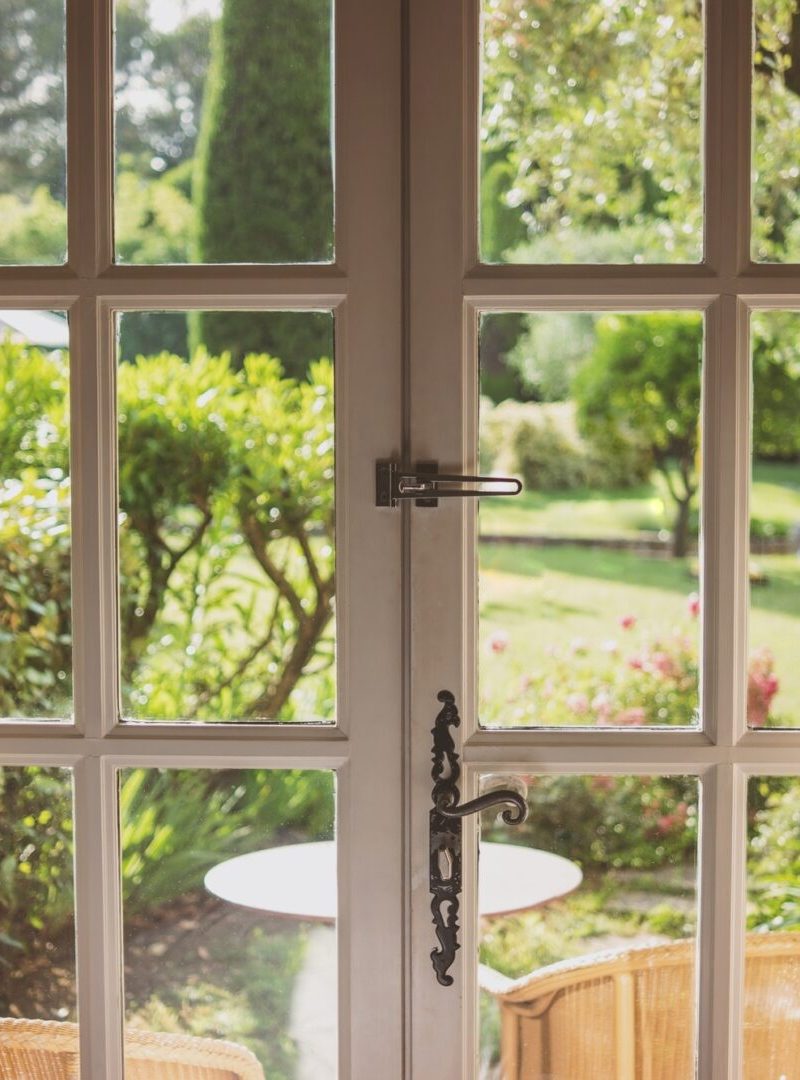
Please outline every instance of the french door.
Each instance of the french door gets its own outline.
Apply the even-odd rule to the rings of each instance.
[[[394,4],[324,3],[291,15],[287,4],[262,26],[264,38],[278,43],[286,64],[281,110],[314,129],[309,142],[282,151],[303,174],[271,182],[276,158],[258,175],[231,150],[209,149],[219,183],[259,181],[263,198],[271,185],[277,247],[250,238],[247,214],[239,219],[239,250],[192,250],[175,188],[164,221],[185,247],[140,252],[139,241],[166,235],[149,210],[126,235],[125,219],[158,171],[169,173],[170,145],[198,138],[193,72],[206,80],[212,48],[223,66],[240,63],[242,8],[212,4],[189,7],[69,0],[66,6],[28,4],[7,25],[15,67],[25,81],[26,55],[55,37],[53,67],[30,75],[60,85],[59,49],[66,53],[66,109],[55,108],[50,139],[66,138],[66,199],[55,182],[44,196],[67,221],[68,253],[62,266],[59,236],[35,258],[5,250],[0,268],[0,303],[8,320],[5,404],[14,413],[14,386],[43,358],[47,375],[33,395],[34,427],[45,420],[44,386],[58,384],[59,416],[69,399],[69,425],[58,428],[60,480],[71,475],[71,513],[40,529],[69,536],[66,596],[48,585],[18,637],[31,650],[45,632],[44,607],[61,611],[66,660],[30,653],[28,681],[17,664],[0,734],[4,803],[4,968],[24,981],[46,941],[61,935],[34,1001],[7,987],[2,1050],[24,1074],[26,1037],[63,1054],[85,1080],[119,1080],[145,1056],[166,1071],[170,1062],[216,1060],[215,1038],[242,1044],[249,1067],[291,1075],[368,1076],[402,1074],[401,539],[398,521],[375,511],[373,461],[401,449],[401,202],[399,10]],[[326,927],[322,976],[313,977],[304,1020],[288,1019],[297,958],[293,927],[255,921],[215,945],[207,935],[205,869],[245,849],[234,840],[248,832],[250,849],[313,839],[337,842],[336,944]],[[252,337],[233,360],[235,329],[256,311],[308,334],[298,370],[277,372],[264,357],[288,347]],[[249,526],[204,468],[232,451],[223,432],[243,438],[236,468],[251,487]],[[235,320],[205,352],[218,367],[190,374],[186,338],[177,346],[169,331],[221,314]],[[321,1048],[298,1060],[294,1022],[327,1029]],[[233,105],[239,139],[265,95],[254,89]],[[186,994],[222,1013],[198,1026],[180,1019]],[[160,152],[143,132],[150,96],[166,125]],[[201,934],[168,976],[171,948],[194,924]],[[36,577],[34,549],[23,544],[19,573]],[[224,212],[238,212],[241,189],[216,195]],[[37,678],[71,690],[36,696],[28,692]],[[173,438],[193,431],[197,441],[182,461]],[[147,325],[156,335],[126,350],[126,335]],[[291,87],[305,70],[306,104],[293,106]],[[13,176],[30,199],[30,156]],[[248,1036],[237,1020],[250,1001],[258,1014]],[[55,331],[50,342],[29,321],[38,314]],[[158,49],[186,49],[173,70]],[[28,879],[49,877],[57,887],[29,891]],[[243,535],[252,527],[263,534],[246,555]],[[217,653],[192,666],[216,633]],[[276,522],[296,514],[292,541]],[[182,1035],[211,1038],[213,1043],[177,1045]],[[30,484],[50,483],[40,462]],[[76,952],[70,952],[73,882]],[[154,998],[151,978],[159,968],[165,977]],[[26,940],[13,942],[10,926],[21,926]],[[6,487],[25,483],[8,468]],[[203,607],[218,588],[222,606]],[[235,907],[212,901],[225,919]],[[44,836],[58,819],[59,838]],[[311,376],[307,361],[325,358]],[[242,354],[262,354],[255,367]]]
[[[794,885],[784,862],[768,868],[762,853],[793,849],[800,718],[793,692],[797,420],[778,407],[797,381],[790,315],[799,309],[790,98],[751,137],[754,11],[747,0],[663,4],[648,23],[648,4],[559,5],[509,0],[336,4],[263,64],[288,62],[287,85],[318,70],[304,124],[325,124],[310,168],[304,141],[279,126],[295,105],[252,90],[226,125],[201,115],[200,85],[219,119],[249,72],[235,3],[198,5],[207,23],[123,0],[68,0],[64,24],[66,175],[36,197],[42,148],[18,164],[22,202],[47,207],[50,248],[0,249],[6,417],[16,418],[4,465],[5,606],[2,728],[4,964],[15,972],[0,1049],[26,1020],[67,1024],[82,1080],[121,1080],[138,1054],[223,1052],[176,1036],[243,1043],[268,1073],[341,1077],[696,1076],[715,1080],[770,1076],[782,1030],[757,1019],[787,1009],[778,975],[754,1003],[752,929],[792,928]],[[231,856],[294,842],[334,840],[337,860],[335,947],[276,920],[275,908],[246,913],[210,897],[203,874]],[[529,821],[517,835],[487,816],[463,819],[457,931],[452,898],[432,908],[431,869],[453,884],[452,865],[431,864],[431,727],[450,702],[458,711],[462,801],[498,785],[527,793]],[[477,892],[480,843],[504,841],[570,862],[570,882],[512,923],[501,898],[488,916]],[[456,473],[523,474],[521,504],[443,498],[438,505],[375,506],[377,460]],[[595,1051],[565,1067],[535,1023],[573,996],[552,989],[550,964],[610,955],[624,975],[564,1022],[559,1044]],[[763,5],[756,77],[782,79],[793,7]],[[642,955],[653,973],[664,956],[684,957],[670,999],[670,1040],[653,1036],[666,1015],[632,988]],[[251,175],[246,117],[299,156]],[[282,42],[303,19],[301,6],[263,40]],[[198,64],[178,70],[176,24]],[[209,52],[242,78],[212,82]],[[261,195],[279,223],[264,241]],[[447,954],[440,982],[430,960],[435,949]],[[610,385],[614,361],[639,357]],[[641,420],[641,402],[673,405]],[[28,30],[15,39],[23,72]],[[766,147],[751,181],[754,145]]]
[[[746,1],[657,6],[650,38],[638,41],[663,80],[637,96],[643,54],[627,52],[639,32],[635,6],[474,3],[409,5],[409,437],[412,462],[437,461],[443,472],[528,472],[529,511],[499,510],[500,500],[453,500],[409,510],[411,692],[409,726],[413,1073],[422,1076],[692,1076],[722,1078],[791,1075],[792,1064],[779,1065],[769,1042],[782,1039],[777,997],[788,988],[786,967],[758,999],[760,930],[789,929],[790,920],[759,915],[762,822],[796,776],[800,759],[788,684],[770,669],[768,698],[780,681],[785,715],[757,695],[762,664],[775,664],[782,636],[765,628],[762,609],[778,568],[758,539],[765,377],[758,360],[763,326],[798,308],[797,254],[763,246],[767,143],[781,156],[778,126],[763,121],[765,19],[780,37],[778,12]],[[530,816],[515,842],[570,856],[584,869],[581,890],[515,923],[478,917],[478,850],[486,840],[515,841],[515,830],[484,814],[463,819],[460,947],[449,969],[454,984],[440,986],[426,961],[431,935],[431,897],[425,873],[432,780],[426,755],[443,688],[453,694],[462,722],[453,733],[462,756],[461,798],[526,781]],[[648,334],[659,349],[669,325],[689,334],[691,465],[699,521],[688,544],[677,550],[673,518],[648,554],[620,539],[619,516],[609,538],[598,518],[582,529],[579,489],[613,487],[614,481],[568,478],[569,437],[553,436],[567,413],[611,422],[622,384],[633,384],[616,417],[631,432],[640,403],[664,388],[675,338],[642,380]],[[596,207],[610,206],[615,182],[601,162],[615,161],[619,125],[631,122],[632,156],[654,170],[673,107],[686,108],[671,135],[664,178],[690,144],[693,175],[683,174],[685,245],[620,249],[627,212],[618,202],[605,221],[569,195],[577,188]],[[691,880],[672,931],[648,915],[631,938],[593,924],[583,900],[610,886],[596,909],[606,915],[625,902],[625,881],[642,873],[641,910],[651,911],[668,863]],[[676,938],[685,941],[682,982],[635,982],[639,975],[547,975],[549,961],[587,965],[608,948],[612,966],[643,956],[652,979]],[[525,238],[503,248],[491,186],[496,160],[513,162],[501,212],[526,221]],[[498,383],[493,337],[511,322],[517,370],[529,373],[528,395]],[[613,340],[639,358],[612,383]],[[694,34],[694,44],[671,70],[682,90],[671,99],[670,49]],[[580,351],[581,326],[591,326],[595,349]],[[589,397],[590,379],[603,367],[596,398]],[[613,834],[626,837],[626,853],[606,841]],[[666,852],[672,840],[685,847],[674,862]],[[635,790],[627,811],[609,807]],[[788,875],[772,894],[787,900]],[[600,241],[610,222],[615,248]],[[645,847],[631,857],[638,829]],[[594,142],[593,123],[607,124]]]

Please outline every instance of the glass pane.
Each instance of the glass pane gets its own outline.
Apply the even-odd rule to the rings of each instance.
[[[480,1035],[481,1080],[616,1080],[622,1077],[651,1077],[655,1080],[693,1080],[695,1073],[695,964],[698,784],[694,777],[604,776],[519,777],[528,784],[529,817],[523,826],[507,827],[494,810],[482,816],[479,871]]]
[[[482,0],[482,60],[480,244],[483,261],[507,263],[655,263],[698,262],[702,256],[702,142],[703,4],[684,0],[590,3],[580,0],[560,0],[559,4],[509,0]]]
[[[335,1079],[337,1071],[336,849],[334,839],[334,778],[331,772],[292,770],[237,770],[127,769],[120,774],[120,795],[125,971],[126,1057],[129,1065],[144,1053],[163,1052],[163,1062],[216,1064],[222,1075],[258,1077],[256,1061],[268,1077]]]
[[[68,391],[68,324],[63,313],[0,309],[0,716],[8,718],[68,718],[71,713],[72,680],[71,603],[70,567],[71,561]]]
[[[66,256],[67,239],[66,204],[65,0],[3,0],[0,29],[0,264],[43,264],[62,263]]]
[[[331,314],[310,312],[226,312],[180,313],[146,312],[120,316],[118,381],[122,678],[123,710],[130,719],[210,721],[263,720],[333,722],[335,701],[334,606],[334,418]]]
[[[326,262],[333,257],[332,0],[198,0],[181,4],[159,0],[115,0],[116,80],[116,255],[123,263],[275,263]]]
[[[744,1079],[759,1080],[768,1077],[792,1077],[797,1071],[797,1018],[800,1002],[800,897],[800,780],[789,777],[760,777],[750,779],[748,790],[749,843],[748,848],[748,914],[745,958]]]
[[[0,771],[0,997],[0,1041],[3,1076],[14,1077],[77,1076],[78,1049],[74,899],[72,778],[70,769],[34,766],[1,766]],[[44,1028],[41,1021],[52,1022]]]
[[[757,312],[752,319],[753,379],[753,444],[750,535],[750,594],[751,600],[747,716],[750,727],[800,727],[800,674],[796,660],[800,622],[800,345],[800,312]]]
[[[800,262],[800,146],[796,137],[800,120],[800,4],[795,0],[755,0],[755,22],[753,88],[753,216],[752,255],[757,262]]]
[[[486,727],[556,726],[571,727],[691,726],[697,724],[699,620],[699,437],[703,327],[700,314],[662,312],[622,315],[581,313],[484,315],[480,339],[480,471],[520,477],[525,487],[520,497],[481,499],[479,521],[479,716]]]

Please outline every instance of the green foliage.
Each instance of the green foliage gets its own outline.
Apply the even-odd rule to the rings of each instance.
[[[205,872],[222,859],[271,845],[279,838],[333,839],[334,798],[332,773],[301,770],[246,770],[130,769],[122,773],[120,791],[123,899],[130,917],[183,895],[202,891]]]
[[[66,188],[65,146],[65,24],[63,0],[4,0],[0,33],[0,55],[2,59],[2,78],[0,82],[0,191],[28,198],[42,184],[59,202],[64,203]],[[63,250],[63,238],[57,250]]]
[[[756,314],[753,318],[753,376],[754,384],[753,445],[756,456],[763,459],[800,461],[800,425],[797,420],[800,413],[800,319],[796,312],[770,312]]]
[[[161,172],[191,161],[194,153],[209,52],[212,18],[205,12],[182,16],[170,29],[161,30],[146,0],[116,0],[114,7],[115,25],[115,141],[118,154],[125,166],[143,179],[153,179]],[[141,94],[142,85],[148,89],[145,95]]]
[[[627,1],[611,4],[573,0],[532,6],[524,0],[493,0],[485,6],[483,24],[484,56],[483,147],[495,159],[504,153],[512,171],[503,199],[515,211],[531,238],[562,233],[555,262],[573,261],[575,231],[598,232],[647,225],[650,249],[658,261],[696,261],[700,255],[701,217],[700,129],[703,31],[701,5],[685,0],[661,0],[656,5]]]
[[[597,317],[590,313],[552,312],[545,315],[524,315],[523,330],[508,355],[508,362],[512,369],[518,372],[525,385],[533,391],[540,401],[564,401],[569,397],[575,373],[591,353],[595,345],[595,325]]]
[[[612,869],[650,869],[667,865],[679,865],[695,848],[697,840],[697,781],[692,777],[582,776],[527,776],[529,812],[527,822],[514,832],[515,841],[556,853],[577,862],[585,872]],[[484,822],[485,837],[492,840],[497,827]],[[503,826],[496,833],[498,839],[504,831]]]
[[[117,257],[120,262],[149,264],[182,263],[189,261],[189,244],[194,222],[194,210],[192,204],[177,182],[179,175],[177,169],[162,178],[141,177],[129,170],[120,172],[117,178],[115,223],[117,243]]]
[[[800,785],[795,781],[767,778],[751,780],[750,797],[751,811],[755,801],[758,806],[751,821],[748,870],[748,928],[762,930],[787,930],[800,928]]]
[[[511,472],[521,477],[527,492],[563,492],[584,489],[608,490],[629,488],[646,480],[651,471],[651,458],[635,440],[603,439],[598,443],[589,438],[582,438],[577,429],[574,404],[570,402],[534,403],[503,402],[493,409],[486,400],[481,405],[481,467],[503,472]]]
[[[753,254],[756,259],[767,261],[797,261],[800,256],[800,191],[797,180],[800,163],[796,133],[800,122],[800,15],[795,0],[761,0],[754,8],[755,37],[753,98],[754,114]]]
[[[129,579],[138,574],[138,587],[127,589],[123,621],[123,647],[132,686],[127,700],[136,715],[221,719],[248,716],[289,719],[296,713],[329,718],[334,707],[330,668],[334,654],[325,634],[332,615],[335,586],[333,552],[333,370],[329,361],[316,361],[303,382],[283,378],[279,362],[267,356],[248,356],[241,371],[232,372],[227,357],[216,359],[199,352],[188,365],[175,358],[141,360],[121,379],[120,392],[125,429],[121,446],[121,501],[133,543],[124,567]],[[295,689],[313,665],[313,687]]]
[[[120,365],[118,374],[121,603],[123,699],[135,717],[221,719],[251,716],[288,719],[297,714],[330,718],[334,707],[333,652],[328,633],[335,590],[333,546],[333,369],[329,361],[316,361],[303,382],[284,378],[278,361],[264,356],[247,358],[241,371],[232,371],[229,358],[198,353],[189,361],[167,354]],[[0,398],[0,465],[6,478],[0,492],[0,590],[7,604],[0,617],[0,706],[13,715],[51,715],[65,709],[69,691],[69,564],[67,452],[66,358],[6,342],[0,349],[0,372],[10,393]]]
[[[0,476],[4,478],[19,478],[28,466],[43,470],[59,469],[64,475],[68,468],[68,364],[66,354],[57,351],[48,352],[14,343],[8,338],[0,343]]]
[[[165,601],[170,578],[181,560],[200,543],[213,518],[212,499],[227,477],[230,468],[228,435],[218,405],[234,384],[227,357],[211,358],[201,353],[188,362],[167,354],[120,366],[118,374],[119,420],[119,489],[126,533],[131,533],[141,570],[135,585],[130,579],[122,597],[123,640],[125,644],[123,674],[130,678]]]
[[[702,323],[699,315],[663,312],[602,317],[596,325],[597,344],[591,357],[574,378],[573,390],[578,410],[578,429],[600,449],[638,443],[650,456],[664,478],[677,508],[673,536],[673,551],[676,556],[686,555],[688,546],[689,508],[698,484],[696,467],[700,412],[700,364],[702,345]]]
[[[534,419],[524,420],[518,423],[511,439],[511,450],[515,463],[515,471],[519,473],[527,490],[548,491],[568,490],[583,487],[586,483],[586,460],[582,448],[556,420],[551,412],[543,413]]]
[[[72,794],[68,770],[35,766],[5,766],[0,769],[0,818],[3,828],[0,844],[0,968],[12,969],[23,951],[42,956],[53,947],[53,941],[71,924],[73,908],[72,835]]]
[[[323,262],[332,256],[333,190],[330,140],[331,16],[327,0],[274,0],[267,8],[258,0],[225,0],[220,19],[214,30],[195,174],[197,218],[196,255],[203,262]],[[288,314],[282,327],[255,312],[247,330],[240,319],[237,337],[232,337],[226,313],[203,313],[193,323],[193,343],[204,343],[212,353],[230,349],[236,362],[249,352],[269,352],[281,356],[289,373],[303,375],[309,360],[329,351],[322,320],[295,320]]]
[[[70,594],[69,483],[55,469],[50,476],[37,477],[33,470],[25,470],[21,478],[0,482],[0,717],[65,717],[69,715],[72,677],[71,621]]]
[[[53,198],[46,187],[38,186],[28,198],[10,194],[0,195],[0,219],[3,223],[2,238],[0,242],[0,261],[7,264],[45,264],[64,261],[67,245],[67,226],[66,209],[63,203]]]

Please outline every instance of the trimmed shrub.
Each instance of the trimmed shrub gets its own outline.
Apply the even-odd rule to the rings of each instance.
[[[507,401],[493,408],[487,400],[481,399],[481,465],[483,469],[514,473],[522,478],[526,489],[542,491],[564,491],[585,488],[604,490],[624,488],[636,485],[647,479],[651,470],[651,458],[634,440],[604,438],[599,446],[589,437],[583,437],[578,433],[574,402],[526,403]]]
[[[333,250],[332,161],[330,131],[331,21],[329,0],[272,0],[267,6],[260,0],[226,0],[212,36],[212,56],[207,79],[195,177],[197,216],[196,254],[200,262],[309,262],[329,260]],[[327,317],[288,312],[280,316],[255,312],[233,325],[230,312],[199,312],[191,321],[192,345],[205,344],[212,354],[230,349],[237,364],[250,352],[279,354],[290,374],[304,375],[310,360],[329,352]]]

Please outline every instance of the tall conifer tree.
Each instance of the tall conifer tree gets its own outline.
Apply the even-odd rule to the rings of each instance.
[[[333,197],[331,139],[331,0],[224,0],[221,17],[214,31],[199,143],[195,187],[197,214],[197,258],[203,262],[283,263],[327,261],[333,254]],[[330,316],[311,313],[277,313],[203,312],[192,323],[193,344],[205,344],[212,354],[230,350],[236,362],[249,352],[268,352],[282,359],[288,374],[304,375],[309,361],[330,353]]]

